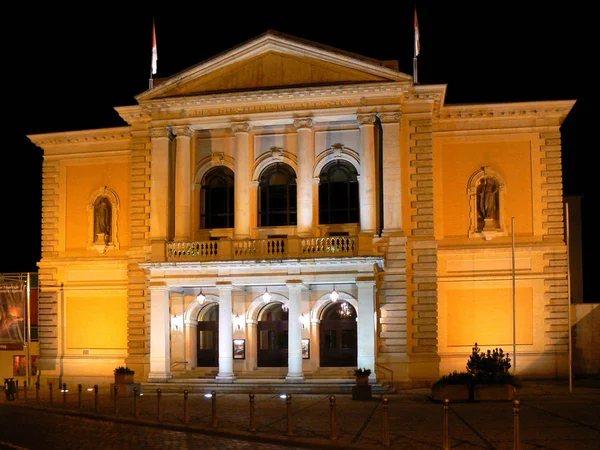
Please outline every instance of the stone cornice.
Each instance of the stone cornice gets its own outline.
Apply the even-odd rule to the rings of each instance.
[[[27,136],[34,144],[42,148],[46,148],[52,146],[79,145],[84,144],[104,144],[108,142],[114,142],[126,140],[130,140],[132,136],[132,131],[130,127],[119,127],[117,128],[112,128],[89,130],[76,131],[52,133],[32,135]]]
[[[531,116],[540,117],[554,117],[559,118],[561,124],[572,108],[575,102],[574,100],[567,100],[565,101],[554,101],[528,102],[501,104],[465,105],[444,106],[440,112],[440,120],[451,120],[475,118],[491,118],[495,119],[500,118],[511,118]]]

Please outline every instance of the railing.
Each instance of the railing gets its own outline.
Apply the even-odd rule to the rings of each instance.
[[[379,363],[376,363],[376,370],[381,369],[384,373],[383,380],[378,379],[379,382],[385,381],[390,384],[388,385],[393,388],[394,387],[393,376],[394,373],[393,370],[386,367]],[[388,374],[390,375],[389,379],[387,375]]]
[[[289,258],[356,256],[358,252],[358,244],[356,236],[338,236],[332,237],[298,238],[298,237],[244,240],[197,241],[193,242],[167,242],[167,260],[171,261],[194,260],[198,261],[219,260],[264,259]]]

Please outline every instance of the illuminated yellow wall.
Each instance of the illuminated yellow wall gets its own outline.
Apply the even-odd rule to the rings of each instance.
[[[87,296],[71,295],[67,298],[66,307],[66,345],[68,349],[122,349],[127,347],[127,296]]]
[[[66,250],[72,250],[84,248],[88,245],[88,234],[90,226],[88,208],[91,195],[102,187],[107,186],[117,193],[120,202],[118,232],[118,239],[121,247],[130,245],[130,234],[129,219],[127,215],[129,200],[129,184],[130,168],[127,162],[115,162],[107,164],[74,165],[67,167],[66,186],[66,215],[68,219],[65,224]]]
[[[439,144],[438,151],[434,152],[436,158],[441,160],[434,163],[436,170],[436,180],[441,180],[436,187],[436,194],[442,198],[437,210],[442,212],[435,217],[437,230],[443,230],[443,237],[466,236],[469,228],[469,198],[467,192],[468,182],[471,176],[483,166],[488,166],[503,177],[507,187],[504,199],[506,204],[504,222],[504,226],[510,225],[508,217],[515,216],[519,218],[515,225],[515,233],[529,235],[533,234],[532,177],[531,144],[530,140],[507,140],[504,135],[484,140],[473,141],[447,140]]]
[[[510,346],[513,342],[513,296],[511,288],[497,288],[493,289],[451,289],[446,291],[447,316],[447,346],[472,346],[476,341],[481,347],[496,346]],[[515,294],[517,334],[517,344],[533,344],[533,292],[531,288],[518,288]]]

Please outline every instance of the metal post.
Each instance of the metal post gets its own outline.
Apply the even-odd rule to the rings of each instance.
[[[252,431],[256,431],[255,420],[255,394],[250,392],[249,397],[250,417],[250,423],[249,430]]]
[[[26,403],[27,401],[27,381],[24,381],[23,386],[24,384],[24,399]]]
[[[52,382],[49,382],[49,403],[51,407],[53,404],[53,386]]]
[[[94,385],[94,412],[98,413],[98,385]]]
[[[442,446],[443,450],[448,450],[450,449],[449,440],[449,427],[448,418],[449,404],[449,400],[445,399],[443,403],[443,412],[444,416],[443,425],[443,444]]]
[[[163,415],[162,417],[161,402],[161,394],[162,392],[160,388],[157,388],[157,419],[159,422],[162,421]]]
[[[520,450],[519,424],[519,419],[520,401],[518,400],[514,400],[513,405],[514,427],[514,440],[513,449],[516,450]]]
[[[133,390],[134,402],[134,417],[137,418],[139,417],[139,402],[138,404],[139,389],[136,385]]]
[[[383,397],[383,444],[389,447],[390,443],[390,437],[389,418],[389,414],[388,409],[389,405],[389,401],[387,397]]]
[[[66,407],[67,403],[67,384],[65,383],[64,382],[62,386],[63,400],[63,406]]]
[[[287,421],[287,435],[293,435],[292,424],[292,418],[291,407],[292,395],[287,393],[286,397],[286,401]]]
[[[114,388],[114,392],[114,413],[115,417],[117,417],[119,412],[118,409],[118,387],[115,383]]]
[[[217,423],[218,421],[217,416],[216,395],[216,391],[212,390],[211,393],[212,414],[212,427],[215,428],[217,427]]]
[[[82,394],[82,385],[80,384],[78,384],[78,408],[81,408]]]
[[[36,402],[39,403],[40,399],[40,385],[39,381],[36,381]]]
[[[19,379],[15,380],[15,395],[16,400],[19,400],[19,393],[18,380]]]
[[[330,439],[332,440],[336,440],[337,438],[336,415],[336,398],[333,394],[329,396],[330,406]]]
[[[188,390],[184,390],[184,415],[184,423],[187,424],[189,423],[189,419],[188,400]]]

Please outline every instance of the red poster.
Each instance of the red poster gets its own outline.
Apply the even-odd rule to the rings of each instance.
[[[24,318],[26,291],[25,283],[19,282],[9,282],[5,281],[0,283],[0,350],[23,350],[24,346]]]

